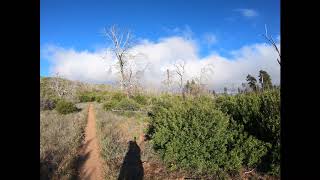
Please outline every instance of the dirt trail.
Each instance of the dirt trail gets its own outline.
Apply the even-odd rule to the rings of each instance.
[[[100,155],[100,150],[97,137],[96,136],[96,122],[94,109],[92,104],[90,104],[89,107],[88,114],[88,118],[87,125],[85,131],[85,139],[84,143],[81,148],[80,152],[81,162],[79,165],[80,167],[80,171],[79,178],[82,180],[102,180],[104,179],[103,172],[103,161]]]

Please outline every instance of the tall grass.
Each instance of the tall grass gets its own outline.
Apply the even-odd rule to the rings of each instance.
[[[133,139],[138,136],[140,130],[142,129],[137,128],[137,124],[133,121],[128,120],[128,118],[121,117],[114,114],[110,112],[106,112],[101,105],[95,103],[95,107],[97,126],[97,133],[100,140],[101,154],[106,163],[105,169],[106,177],[109,177],[109,179],[116,179],[121,166],[122,160],[126,153],[127,149],[127,142]]]
[[[128,142],[134,140],[134,138],[139,139],[139,136],[143,135],[144,131],[147,126],[146,121],[147,116],[143,115],[122,116],[117,113],[107,112],[103,109],[103,105],[99,104],[95,104],[97,126],[97,130],[98,136],[100,140],[101,149],[101,153],[106,163],[105,169],[106,177],[109,177],[109,179],[117,179],[117,177],[123,161],[123,159],[128,149]],[[141,161],[147,161],[151,159],[156,159],[154,152],[150,145],[146,142],[145,147],[139,147],[142,149],[141,156]]]
[[[40,114],[40,179],[69,179],[77,177],[76,167],[77,155],[77,151],[84,137],[84,129],[86,125],[87,113],[87,104],[79,104],[78,108],[82,109],[81,112],[64,115],[59,114],[56,110],[48,111],[41,111]]]

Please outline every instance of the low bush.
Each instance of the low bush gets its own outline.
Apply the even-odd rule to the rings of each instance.
[[[263,168],[261,170],[268,172],[274,175],[279,175],[280,165],[280,90],[271,90],[260,93],[241,94],[234,96],[221,96],[215,101],[221,110],[229,115],[236,123],[245,126],[244,131],[245,131],[256,138],[267,143],[273,144],[269,150],[262,164]]]
[[[269,91],[264,93],[256,94],[242,94],[235,96],[225,96],[219,97],[216,101],[220,108],[224,112],[231,116],[236,122],[245,126],[245,130],[249,133],[264,141],[270,142],[272,143],[279,139],[280,131],[280,101],[279,92],[275,91]]]
[[[55,108],[56,104],[56,102],[54,100],[50,99],[48,99],[40,98],[40,110],[53,110]]]
[[[87,93],[83,93],[79,95],[79,101],[82,102],[92,102],[96,101],[97,102],[101,102],[103,99],[103,95],[101,93],[93,92],[85,92]]]
[[[105,111],[109,111],[115,108],[117,104],[117,102],[111,100],[106,102],[103,104],[103,107]]]
[[[264,142],[251,135],[250,135],[245,131],[243,126],[238,124],[234,121],[231,118],[230,123],[230,125],[229,130],[232,132],[233,136],[232,140],[229,142],[228,147],[230,151],[229,156],[231,157],[235,155],[236,154],[238,159],[239,158],[242,162],[242,166],[249,167],[251,168],[260,165],[264,157],[268,152],[271,147],[271,144],[269,143]],[[233,167],[237,169],[241,167],[240,164],[230,164],[230,167]]]
[[[76,106],[72,102],[68,102],[63,100],[61,100],[57,103],[56,108],[56,110],[61,114],[68,114],[74,112],[78,110]]]
[[[95,99],[91,96],[89,95],[91,94],[81,94],[79,97],[79,101],[82,102],[93,102],[94,100]]]
[[[125,98],[123,99],[118,103],[117,104],[115,108],[121,110],[135,111],[139,110],[141,105],[136,102],[132,99],[129,99]]]
[[[141,94],[138,94],[134,96],[131,98],[141,105],[146,105],[148,102],[148,98],[145,96]]]
[[[124,93],[120,92],[116,92],[112,94],[111,100],[119,102],[123,99],[127,97],[126,96]]]
[[[187,99],[184,101],[179,98],[172,97],[170,98],[161,98],[156,101],[154,105],[153,110],[150,114],[151,119],[151,123],[148,130],[148,134],[151,138],[155,149],[160,153],[165,163],[172,169],[182,168],[186,170],[195,171],[199,174],[206,173],[212,173],[232,171],[237,171],[243,166],[251,167],[260,163],[261,159],[267,152],[269,145],[244,132],[242,126],[238,126],[234,121],[230,121],[228,116],[217,108],[211,98],[203,98]]]

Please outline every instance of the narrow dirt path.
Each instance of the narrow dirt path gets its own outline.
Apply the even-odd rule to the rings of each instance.
[[[80,168],[79,178],[82,180],[102,180],[104,179],[103,174],[103,163],[102,159],[100,155],[100,150],[98,140],[96,136],[96,122],[94,109],[92,104],[90,104],[89,107],[88,114],[88,118],[87,125],[85,131],[85,140],[83,145],[82,146],[80,151],[81,163],[79,164]]]

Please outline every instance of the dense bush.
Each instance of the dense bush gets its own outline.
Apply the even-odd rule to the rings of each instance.
[[[48,99],[40,98],[40,110],[51,110],[55,108],[56,104],[56,102],[52,99]]]
[[[118,103],[117,104],[115,107],[116,109],[123,110],[136,111],[140,109],[140,104],[139,104],[132,99],[129,99],[125,98],[123,99]]]
[[[111,100],[106,102],[103,104],[103,106],[104,110],[109,111],[115,108],[117,104],[117,102],[115,101]]]
[[[91,95],[90,97],[90,94],[86,93],[87,94],[83,94],[79,95],[79,98],[80,102],[90,102],[94,101],[94,99]]]
[[[230,151],[229,156],[232,157],[236,154],[238,159],[239,158],[242,162],[242,166],[252,167],[256,167],[261,164],[263,158],[271,147],[271,144],[259,140],[253,136],[248,134],[245,130],[244,132],[244,126],[238,124],[230,118],[230,125],[229,130],[232,132],[233,136],[232,140],[229,142],[228,147]],[[231,164],[230,167],[240,168],[240,164]]]
[[[148,98],[145,96],[141,94],[136,94],[138,95],[135,95],[131,98],[134,100],[138,103],[142,105],[146,105],[148,101]]]
[[[231,117],[236,123],[245,126],[244,130],[256,138],[267,143],[273,144],[265,158],[263,165],[263,169],[273,174],[279,174],[280,166],[280,94],[279,90],[271,90],[260,93],[242,94],[234,96],[225,96],[219,97],[216,101],[221,110],[231,116]]]
[[[182,101],[180,98],[172,97],[170,98],[161,98],[155,101],[153,110],[150,114],[151,118],[151,122],[148,133],[151,137],[156,150],[159,151],[165,163],[173,169],[178,168],[182,168],[188,170],[195,170],[199,173],[216,173],[220,171],[229,171],[238,170],[243,166],[247,166],[252,167],[260,163],[262,157],[266,154],[269,145],[245,133],[242,126],[237,125],[234,121],[230,121],[228,117],[221,111],[217,109],[210,98],[199,98]]]
[[[119,102],[123,99],[127,97],[126,96],[124,93],[120,92],[116,92],[112,94],[111,100]]]
[[[56,110],[61,114],[68,114],[74,112],[78,110],[76,106],[72,102],[68,102],[63,100],[62,100],[58,101],[58,102],[56,106]]]
[[[245,126],[245,130],[251,134],[264,141],[275,142],[280,136],[280,102],[279,91],[270,91],[262,93],[256,94],[257,93],[247,94],[243,94],[235,96],[223,96],[218,98],[216,102],[220,106],[222,111],[230,115],[236,122],[241,124]]]
[[[79,95],[79,101],[82,102],[92,102],[96,101],[97,102],[101,102],[103,99],[103,95],[102,93],[92,92],[85,92],[87,93],[83,93]]]

